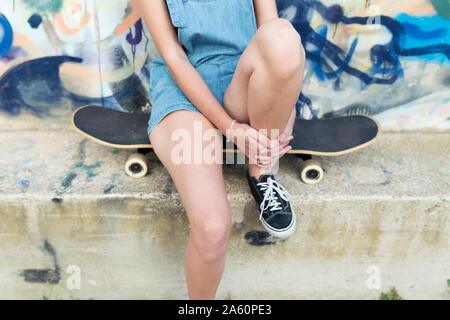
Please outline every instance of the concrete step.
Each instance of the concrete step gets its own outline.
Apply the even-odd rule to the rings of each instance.
[[[381,292],[395,286],[404,299],[450,299],[447,281],[450,277],[449,166],[450,134],[384,134],[377,143],[366,149],[342,157],[320,158],[326,172],[325,178],[319,185],[311,186],[301,183],[298,175],[299,160],[291,155],[281,161],[278,178],[291,194],[298,221],[297,232],[286,241],[267,238],[258,220],[258,210],[245,182],[245,165],[228,165],[223,168],[233,219],[233,225],[226,270],[217,297],[229,299],[376,299]],[[0,131],[0,289],[0,298],[80,298],[84,299],[127,298],[186,298],[182,256],[190,227],[173,184],[165,169],[154,155],[149,155],[151,173],[143,179],[137,180],[127,177],[122,168],[130,151],[111,149],[84,139],[70,130],[46,131]],[[79,273],[80,290],[73,287]]]

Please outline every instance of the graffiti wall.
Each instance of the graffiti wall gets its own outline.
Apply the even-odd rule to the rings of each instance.
[[[440,130],[450,130],[450,5],[448,0],[278,0],[280,16],[290,20],[301,35],[308,59],[303,91],[297,103],[298,116],[306,119],[331,117],[349,114],[368,114],[376,116],[387,130],[414,130],[428,128]],[[7,118],[10,123],[25,117],[39,120],[69,122],[71,111],[82,105],[95,104],[118,110],[151,112],[151,98],[148,93],[150,63],[157,55],[156,49],[139,15],[128,0],[1,0],[0,5],[0,118]]]

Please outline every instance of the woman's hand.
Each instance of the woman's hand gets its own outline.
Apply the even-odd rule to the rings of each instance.
[[[244,123],[235,123],[232,131],[230,134],[230,139],[234,142],[238,149],[246,155],[250,162],[250,164],[256,164],[262,168],[271,168],[275,163],[292,148],[285,143],[281,144],[278,139],[272,140],[261,132]]]
[[[293,135],[293,129],[295,124],[296,114],[296,110],[297,109],[293,108],[285,128],[284,129],[280,135],[280,144],[283,146],[287,146],[293,138],[292,133]]]

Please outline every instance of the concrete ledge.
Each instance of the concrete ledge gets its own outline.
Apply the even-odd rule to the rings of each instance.
[[[223,167],[233,218],[233,226],[226,271],[217,298],[242,299],[294,299],[353,298],[374,299],[394,285],[405,299],[450,299],[446,280],[450,278],[449,167],[449,134],[386,134],[373,147],[348,155],[335,158],[321,158],[327,175],[321,184],[309,187],[298,180],[298,160],[291,156],[283,159],[278,177],[294,197],[292,201],[298,216],[298,228],[294,236],[283,242],[265,237],[258,220],[258,213],[245,181],[245,166],[237,165]],[[0,289],[0,298],[39,298],[43,295],[52,298],[186,298],[182,259],[189,226],[178,196],[170,178],[155,156],[150,156],[151,174],[142,180],[131,179],[124,174],[122,167],[129,152],[106,148],[83,139],[71,131],[0,131]],[[71,266],[79,267],[81,272],[81,290],[70,290],[68,286],[73,270]],[[366,282],[371,279],[373,270],[380,271],[381,289],[369,289]]]

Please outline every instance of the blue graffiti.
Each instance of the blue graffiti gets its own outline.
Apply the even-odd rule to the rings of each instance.
[[[401,14],[394,18],[385,16],[371,17],[352,17],[346,15],[343,7],[337,4],[328,6],[317,0],[276,0],[281,14],[287,9],[295,9],[296,14],[291,21],[301,35],[307,58],[312,67],[313,74],[322,82],[329,81],[336,91],[342,90],[344,75],[360,79],[362,89],[373,84],[391,85],[404,76],[402,60],[420,60],[448,65],[450,57],[450,37],[447,19],[443,18],[441,10],[440,16],[419,17]],[[73,94],[65,88],[59,76],[60,65],[66,62],[81,63],[83,59],[67,56],[60,56],[30,60],[13,67],[0,77],[0,109],[16,116],[22,108],[39,116],[49,114],[50,107],[70,105],[74,108],[87,104],[100,104],[108,108],[126,111],[134,111],[148,102],[148,93],[142,81],[148,81],[150,77],[149,70],[150,58],[148,57],[142,69],[138,70],[126,79],[113,83],[103,84],[114,93],[108,97],[92,98]],[[343,49],[326,39],[333,36],[333,24],[337,28],[338,24],[349,25],[370,25],[374,20],[393,36],[387,43],[374,44],[369,51],[371,66],[365,70],[360,70],[351,63],[361,39],[355,38],[349,48]],[[19,47],[13,47],[13,33],[11,25],[5,16],[0,13],[0,58],[4,61],[19,57],[24,57],[28,54]],[[138,44],[145,44],[145,52],[149,41],[142,20],[138,20],[126,36],[126,40],[131,46],[134,61]],[[307,106],[313,118],[317,118],[320,110],[313,108],[313,101],[302,92],[297,103],[297,112]],[[128,63],[128,58],[120,47],[116,47],[111,50],[114,54],[114,67],[120,67]],[[349,112],[374,112],[368,104],[359,103],[339,110]],[[39,28],[42,24],[42,18],[37,13],[27,20],[31,28]],[[311,23],[313,14],[319,14],[326,22],[318,28],[313,29]],[[98,56],[99,73],[102,74],[102,60]],[[366,7],[370,6],[370,0],[366,0]]]
[[[0,27],[2,32],[0,34],[0,57],[4,57],[10,50],[12,46],[13,40],[13,31],[11,25],[8,20],[4,15],[0,13]]]
[[[378,16],[380,24],[389,30],[393,37],[389,44],[373,46],[370,52],[373,68],[369,74],[352,67],[348,64],[351,54],[346,54],[343,50],[326,39],[326,28],[317,32],[310,26],[309,19],[312,10],[318,12],[327,22],[337,24],[337,23],[367,25],[373,21],[373,17],[348,17],[344,15],[343,8],[339,5],[326,6],[319,1],[311,0],[300,0],[295,2],[298,14],[292,22],[301,35],[308,59],[319,65],[323,71],[326,79],[336,79],[339,75],[343,71],[358,78],[367,85],[374,84],[393,84],[403,73],[398,56],[422,56],[438,54],[448,62],[450,58],[450,50],[448,30],[448,22],[440,16],[415,18],[407,15],[399,15],[399,21],[386,16]],[[293,5],[291,1],[279,0],[279,4],[282,10]],[[328,61],[332,62],[340,72],[335,72]],[[428,44],[439,39],[443,43]],[[423,28],[431,29],[424,32]],[[375,77],[381,73],[381,78]],[[353,45],[350,51],[354,50]],[[420,23],[421,27],[416,26]]]
[[[40,26],[43,21],[42,16],[36,13],[31,16],[30,17],[27,22],[28,22],[31,28],[36,29]]]
[[[400,53],[405,59],[424,60],[430,61],[442,64],[449,64],[450,55],[450,37],[449,20],[436,15],[432,16],[421,17],[411,16],[407,14],[401,14],[396,17],[396,21],[402,24],[404,33],[399,42],[400,47],[403,48]]]
[[[278,8],[282,14],[286,9],[296,8],[296,15],[291,21],[293,25],[301,35],[307,58],[312,65],[315,74],[320,81],[333,80],[335,90],[340,90],[340,76],[344,73],[360,79],[362,83],[362,87],[375,84],[391,85],[404,75],[403,69],[399,57],[422,59],[443,63],[448,63],[450,56],[450,50],[448,30],[448,21],[438,16],[428,17],[413,17],[406,15],[400,15],[395,19],[386,16],[370,17],[346,17],[343,7],[337,4],[328,7],[317,0],[277,0]],[[311,18],[314,12],[319,13],[327,23],[336,24],[341,23],[347,25],[355,24],[360,25],[370,25],[376,20],[392,34],[392,40],[386,44],[376,44],[370,50],[370,55],[372,67],[366,72],[351,66],[350,62],[356,47],[358,39],[354,40],[348,53],[327,39],[328,28],[325,24],[316,31],[310,25]],[[310,99],[302,93],[296,106],[298,114],[301,108],[307,106],[315,118]],[[371,2],[366,1],[366,8]]]
[[[145,51],[147,51],[148,43],[149,43],[149,39],[144,30],[142,19],[139,19],[134,25],[135,30],[134,35],[130,29],[129,33],[125,36],[127,41],[131,46],[133,57],[133,61],[135,60],[136,52],[137,45],[141,43],[144,35],[145,39],[146,37]]]
[[[140,19],[135,23],[134,28],[135,26],[135,33],[134,37],[133,34],[131,30],[129,32],[126,36],[126,41],[127,39],[128,43],[135,46],[139,44],[142,40],[143,28],[142,19]]]

